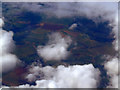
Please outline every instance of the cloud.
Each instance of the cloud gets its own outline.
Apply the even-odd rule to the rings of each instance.
[[[13,32],[11,31],[8,32],[4,30],[2,30],[2,27],[3,22],[1,18],[0,21],[1,22],[2,22],[1,24],[0,22],[0,27],[1,25],[0,32],[0,62],[2,65],[1,64],[2,68],[0,71],[0,73],[5,72],[7,72],[14,68],[15,68],[15,67],[18,62],[18,58],[16,57],[17,56],[11,53],[15,45],[12,36],[13,38]]]
[[[106,62],[104,66],[107,71],[107,73],[110,77],[110,82],[108,87],[111,88],[118,88],[118,78],[120,74],[120,72],[118,70],[118,58],[117,57],[113,57],[115,58],[111,58],[113,59],[111,60],[107,62]]]
[[[100,3],[96,2],[79,2],[75,3],[77,2],[68,3],[62,2],[64,3],[44,3],[47,7],[48,8],[44,8],[44,6],[40,8],[38,12],[42,12],[48,15],[48,17],[53,16],[58,18],[71,17],[69,18],[73,17],[77,17],[80,16],[85,17],[89,19],[91,19],[95,22],[97,23],[100,22],[109,21],[109,24],[112,28],[113,26],[111,34],[115,33],[114,37],[115,39],[113,43],[113,44],[116,50],[118,50],[118,3],[116,2],[110,2],[112,3],[108,2],[106,3],[98,2]],[[34,11],[35,7],[33,10],[30,11]],[[36,6],[37,8],[37,5]]]
[[[29,73],[25,78],[30,82],[35,82],[35,81],[40,79],[41,78],[42,80],[42,75],[43,75],[41,70],[40,67],[42,66],[34,66],[34,64],[32,64],[30,68],[29,66]]]
[[[4,24],[3,20],[0,18],[0,27],[1,29]]]
[[[116,41],[115,39],[113,43],[113,44],[116,50],[118,50],[118,38],[117,40],[118,34],[118,3],[116,2],[59,2],[51,3],[45,2],[41,4],[44,4],[42,5],[41,5],[37,3],[24,3],[21,5],[19,5],[23,8],[27,8],[26,9],[31,11],[34,12],[38,12],[43,13],[49,17],[54,17],[61,18],[68,17],[73,18],[71,17],[76,17],[80,16],[85,17],[89,19],[91,19],[97,23],[98,22],[100,22],[109,21],[109,25],[114,28],[112,28],[113,32],[110,32],[115,34]],[[30,7],[33,6],[33,8]]]
[[[23,88],[24,87],[42,88],[95,88],[99,85],[98,84],[100,77],[99,78],[100,73],[99,70],[94,68],[92,64],[87,64],[89,65],[75,65],[66,67],[62,65],[57,66],[59,67],[54,68],[50,66],[42,67],[35,66],[31,69],[32,74],[35,74],[32,72],[39,73],[43,73],[44,75],[45,76],[41,79],[40,80],[36,80],[36,84],[35,86],[31,86],[27,84],[25,85],[20,85],[19,87]],[[40,77],[43,75],[39,74],[39,78]],[[31,78],[32,77],[28,78],[31,79]],[[29,75],[31,75],[30,73]]]
[[[71,30],[77,27],[77,25],[78,24],[74,23],[68,28]]]
[[[118,2],[110,2],[112,3],[108,2],[105,3],[101,2],[62,2],[64,3],[60,2],[52,3],[45,2],[44,4],[43,2],[44,6],[40,5],[37,3],[26,3],[21,6],[25,8],[26,8],[34,12],[43,12],[49,16],[52,15],[50,16],[55,16],[59,18],[65,17],[80,16],[84,16],[88,18],[94,19],[95,18],[99,18],[100,16],[103,17],[99,19],[103,19],[112,21],[115,17],[115,16],[117,13],[117,8],[118,10],[117,3]],[[35,7],[33,8],[28,8],[31,7],[32,4]],[[72,7],[73,6],[75,7]]]
[[[78,3],[74,2],[76,3],[42,3],[45,5],[42,6],[36,3],[23,4],[22,7],[27,8],[32,11],[35,12],[42,12],[49,16],[49,17],[54,16],[58,18],[68,17],[79,16],[83,16],[90,19],[94,20],[96,23],[99,22],[109,21],[109,25],[114,28],[112,28],[113,32],[111,32],[115,34],[115,36],[114,36],[116,40],[113,43],[113,44],[117,52],[118,50],[118,28],[117,30],[118,24],[118,19],[117,12],[118,6],[117,8],[117,3]],[[31,70],[30,74],[26,77],[30,82],[35,81],[36,81],[36,86],[31,86],[27,84],[26,85],[22,85],[19,87],[79,87],[81,88],[85,86],[86,89],[86,85],[89,88],[97,87],[97,84],[99,76],[99,71],[95,69],[94,68],[92,65],[82,65],[84,66],[77,65],[65,67],[60,65],[56,68],[51,67],[49,66],[41,68],[37,67],[33,70],[31,68]],[[67,57],[70,53],[67,49],[71,43],[71,41],[70,37],[65,37],[63,38],[60,33],[55,33],[51,35],[50,34],[48,43],[44,46],[38,46],[37,51],[40,57],[42,57],[45,61],[54,60],[62,60],[67,58]],[[116,57],[111,59],[109,60],[111,61],[106,62],[104,66],[107,71],[107,73],[110,77],[110,82],[108,87],[118,87],[118,77],[119,73],[117,72],[118,66],[118,61]],[[38,75],[41,75],[41,71],[43,72],[44,76],[41,81]],[[30,8],[33,4],[34,8]],[[46,5],[46,8],[43,6]],[[88,67],[88,68],[85,67],[89,66]],[[76,78],[77,76],[77,80]]]
[[[12,51],[14,44],[14,42],[12,38],[13,36],[13,32],[12,31],[8,32],[4,30],[0,30],[0,55],[5,55],[3,54],[10,53]]]
[[[20,8],[24,8],[31,11],[36,12],[44,13],[45,14],[49,16],[47,17],[53,16],[59,18],[68,17],[79,16],[83,16],[87,18],[92,19],[95,21],[102,21],[106,20],[111,22],[111,23],[115,21],[115,20],[119,18],[116,18],[118,13],[118,3],[116,2],[56,2],[52,3],[46,2],[42,3],[41,1],[41,4],[36,2],[37,3],[21,3],[23,4],[19,3],[13,4],[10,5],[16,6],[14,5],[18,6],[18,4],[20,4]]]
[[[7,72],[15,68],[16,65],[18,61],[17,62],[18,58],[13,54],[8,54],[0,56],[0,63],[2,63],[2,71],[0,71],[1,72]]]
[[[85,17],[89,19],[91,19],[97,23],[98,22],[100,22],[109,21],[109,25],[114,28],[112,28],[113,32],[110,32],[115,34],[114,36],[116,40],[114,40],[113,44],[116,50],[118,50],[118,37],[117,39],[118,35],[118,2],[57,2],[53,3],[45,2],[41,4],[36,2],[37,3],[21,3],[23,4],[19,3],[13,4],[14,6],[16,5],[23,9],[24,8],[33,12],[43,13],[49,17],[55,17],[59,18],[70,17],[70,18],[75,17],[73,18],[80,16]],[[19,4],[21,5],[18,5]]]
[[[45,61],[54,60],[62,60],[67,58],[70,53],[67,49],[71,43],[72,41],[70,37],[68,36],[62,37],[62,35],[61,34],[56,32],[57,33],[51,33],[53,34],[49,35],[49,39],[48,43],[44,46],[38,46],[37,51],[39,56],[41,56]]]

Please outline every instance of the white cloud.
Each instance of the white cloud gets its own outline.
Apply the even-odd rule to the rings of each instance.
[[[13,54],[6,54],[1,56],[0,57],[0,63],[2,63],[2,71],[0,71],[0,73],[3,72],[7,72],[15,68],[16,65],[18,61],[17,62],[18,58]]]
[[[70,37],[68,36],[62,37],[60,33],[51,33],[53,34],[49,35],[49,39],[48,43],[44,46],[38,46],[37,50],[40,57],[41,56],[45,61],[54,60],[62,60],[67,58],[70,53],[67,49],[71,43],[72,41]]]
[[[118,70],[118,58],[114,57],[116,58],[111,58],[113,59],[105,63],[105,66],[104,64],[106,71],[107,69],[107,73],[110,77],[110,82],[108,87],[111,88],[118,88],[118,77],[120,74]]]
[[[74,23],[68,28],[71,30],[77,27],[77,25],[78,24]]]
[[[31,66],[29,70],[29,74],[25,77],[29,82],[34,82],[39,79],[42,78],[42,73],[40,69],[40,66],[36,66],[32,65]],[[41,76],[40,77],[40,75],[41,75]]]
[[[12,38],[13,36],[13,32],[12,31],[8,32],[4,30],[0,30],[0,55],[5,55],[3,54],[10,53],[12,51],[14,44],[14,42]]]
[[[15,68],[15,67],[18,62],[18,58],[13,54],[11,54],[12,51],[14,46],[14,42],[12,36],[13,38],[13,32],[11,31],[8,32],[4,30],[2,30],[2,28],[3,21],[1,21],[3,19],[0,19],[0,20],[2,23],[0,23],[1,28],[0,29],[0,62],[2,65],[1,64],[2,70],[1,68],[0,73],[9,71],[14,68]]]
[[[100,73],[99,70],[94,68],[92,64],[88,64],[90,65],[75,65],[66,67],[62,65],[58,66],[59,67],[54,68],[50,66],[42,67],[34,66],[31,72],[39,73],[39,72],[44,74],[44,77],[40,80],[36,80],[36,84],[35,86],[31,86],[27,84],[25,85],[21,85],[18,87],[26,87],[41,88],[96,88],[98,86],[100,77],[99,78]],[[41,74],[38,75],[41,77]]]

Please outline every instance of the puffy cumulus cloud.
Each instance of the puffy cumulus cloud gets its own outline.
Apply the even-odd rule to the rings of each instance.
[[[14,45],[14,42],[12,38],[13,36],[13,32],[9,31],[11,32],[8,32],[4,30],[0,30],[0,63],[2,63],[2,71],[0,71],[1,72],[6,72],[14,68],[16,65],[18,61],[18,58],[13,54],[11,54],[12,49]]]
[[[29,74],[25,77],[29,82],[34,82],[39,79],[42,78],[43,73],[41,71],[40,66],[36,66],[32,65],[31,66],[29,70]]]
[[[41,56],[45,61],[54,60],[62,60],[67,58],[67,57],[70,53],[67,49],[71,43],[72,41],[70,37],[68,36],[62,37],[62,35],[61,34],[56,32],[57,33],[51,33],[53,34],[49,35],[49,39],[48,43],[44,46],[38,46],[37,51],[40,57]]]
[[[13,36],[13,32],[12,31],[8,32],[4,30],[0,30],[0,55],[5,55],[3,54],[10,53],[12,51],[14,44],[14,42],[12,38]]]
[[[34,86],[32,85],[31,87],[29,84],[23,85],[18,86],[22,88],[24,87],[28,87],[41,88],[96,88],[98,84],[100,77],[99,78],[100,73],[99,70],[94,68],[92,64],[87,64],[89,65],[75,65],[66,67],[62,65],[57,66],[59,67],[54,68],[50,66],[42,67],[34,66],[31,72],[36,72],[34,73],[38,72],[37,73],[39,72],[44,74],[44,77],[40,80],[36,80],[36,85]],[[38,75],[41,77],[41,74]]]
[[[118,88],[118,78],[120,75],[120,71],[118,69],[118,65],[119,63],[118,58],[114,57],[116,58],[114,58],[111,60],[105,63],[105,66],[104,64],[106,71],[107,69],[107,73],[110,77],[110,82],[108,87],[111,88]]]
[[[0,73],[3,72],[7,72],[15,68],[15,67],[18,62],[17,60],[19,59],[15,56],[17,55],[10,54],[6,54],[2,56],[0,56],[0,63],[2,63],[2,71],[0,71]]]
[[[2,30],[2,28],[3,21],[1,21],[2,23],[0,23],[1,24],[0,27],[1,25],[0,32],[0,61],[2,69],[1,68],[0,73],[9,71],[10,70],[14,68],[18,62],[18,58],[15,56],[17,55],[11,54],[11,50],[12,51],[14,46],[14,42],[12,36],[13,38],[13,32],[11,31],[8,32],[4,30]],[[1,18],[0,20],[2,20]]]

